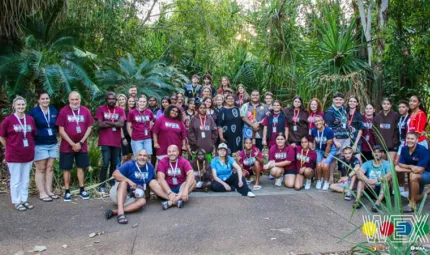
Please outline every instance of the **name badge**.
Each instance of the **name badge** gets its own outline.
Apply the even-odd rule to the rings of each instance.
[[[178,185],[178,181],[176,177],[173,177],[172,179],[173,185]]]
[[[148,134],[148,130],[146,128],[144,132],[145,136],[149,135]]]
[[[204,182],[201,181],[197,182],[196,186],[197,188],[201,188],[203,184],[203,183]]]
[[[78,134],[82,132],[80,126],[77,126],[76,129],[76,131]]]
[[[53,135],[53,132],[51,128],[47,128],[48,135],[51,136]]]
[[[272,129],[272,133],[277,133],[277,128],[274,126]]]
[[[370,136],[368,135],[366,135],[365,138],[368,142],[370,138]]]
[[[343,123],[342,125],[342,129],[343,127],[345,130],[346,126],[346,123]]]
[[[293,131],[297,131],[297,126],[295,124],[293,127]]]
[[[23,145],[24,147],[28,147],[29,146],[28,139],[24,138],[23,141]]]
[[[205,138],[205,132],[203,130],[201,133],[201,137],[204,138]]]
[[[143,188],[144,191],[146,191],[146,183],[144,183]]]
[[[313,130],[309,129],[308,134],[311,135],[312,131]]]
[[[116,127],[113,127],[112,130],[113,132],[117,131]]]

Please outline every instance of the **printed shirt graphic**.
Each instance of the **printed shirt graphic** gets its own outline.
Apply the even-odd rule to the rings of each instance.
[[[312,129],[311,134],[314,138],[315,142],[315,149],[320,151],[325,152],[325,151],[327,147],[327,141],[335,139],[334,138],[334,134],[331,128],[327,127],[325,127],[323,131],[323,132],[318,131],[318,129],[316,128]],[[333,142],[332,146],[335,146]]]
[[[243,169],[250,170],[251,168],[257,160],[257,158],[263,158],[263,156],[260,150],[256,147],[252,147],[251,152],[252,153],[247,153],[245,149],[241,151],[240,152],[238,158],[239,163],[242,167],[243,165]]]
[[[132,126],[132,134],[131,139],[135,141],[150,139],[151,137],[150,122],[154,120],[154,117],[152,111],[148,109],[143,110],[145,111],[139,111],[138,109],[134,109],[129,112],[128,121],[131,122]]]
[[[378,186],[381,184],[380,179],[389,172],[390,165],[388,161],[384,160],[382,161],[380,166],[378,167],[377,168],[374,164],[374,160],[370,160],[370,161],[365,162],[361,167],[364,171],[367,177],[372,180],[377,178],[378,182],[375,184]]]
[[[269,160],[273,160],[276,162],[289,161],[293,162],[289,165],[284,167],[286,171],[287,170],[296,170],[295,159],[295,150],[291,145],[285,146],[281,149],[279,149],[277,145],[273,145],[269,151]]]
[[[71,107],[67,105],[60,110],[57,120],[56,125],[60,127],[64,127],[65,132],[73,142],[77,143],[84,137],[85,133],[89,127],[93,126],[94,121],[89,110],[85,106],[80,106],[79,115],[78,114],[78,110],[74,110],[75,116],[73,115]],[[70,144],[66,140],[62,139],[60,146],[60,152],[70,153],[73,152]],[[87,152],[87,139],[82,146],[81,152]],[[79,126],[81,130],[80,134],[77,131],[77,126]]]
[[[121,147],[121,127],[113,129],[112,127],[108,128],[99,128],[99,139],[98,144],[99,146],[104,145],[104,146]],[[112,109],[110,109],[105,105],[98,107],[95,118],[100,121],[117,122],[121,118],[126,121],[125,111],[120,107],[116,106]]]
[[[167,155],[167,150],[168,146],[172,145],[176,145],[179,149],[181,154],[182,140],[186,138],[187,136],[186,130],[183,122],[165,117],[166,116],[161,116],[155,123],[152,130],[154,134],[157,134],[160,147],[157,151],[157,155]]]
[[[315,168],[315,164],[317,157],[317,155],[315,151],[310,149],[309,150],[308,152],[303,151],[303,155],[301,146],[297,146],[299,147],[296,147],[296,162],[297,170],[300,170],[301,167],[311,168],[313,169]]]
[[[34,160],[35,150],[35,146],[34,137],[36,134],[36,129],[34,119],[29,115],[25,115],[26,121],[26,126],[23,127],[27,129],[26,138],[28,142],[28,146],[24,148],[24,134],[23,129],[13,113],[5,118],[1,124],[0,129],[0,136],[6,140],[5,157],[5,161],[9,163],[24,163],[29,162]],[[24,121],[22,118],[21,121],[22,125],[24,125]]]
[[[137,185],[142,185],[142,187],[144,183],[149,184],[149,182],[155,178],[154,173],[154,168],[151,163],[148,162],[146,165],[140,168],[140,172],[136,165],[136,161],[135,160],[131,160],[122,165],[119,169],[122,175],[126,177],[132,181]],[[143,177],[145,179],[145,183],[143,179]]]
[[[177,187],[186,181],[186,177],[188,172],[193,170],[190,163],[185,159],[183,157],[179,156],[177,160],[178,162],[178,167],[176,171],[171,168],[176,166],[176,162],[170,162],[170,158],[166,157],[159,161],[157,168],[157,171],[159,171],[165,174],[165,179],[171,189],[172,188]],[[177,184],[175,186],[173,179],[174,178],[178,179],[177,180]]]

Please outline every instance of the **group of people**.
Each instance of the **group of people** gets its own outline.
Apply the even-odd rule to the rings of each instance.
[[[79,195],[83,199],[90,198],[84,186],[84,171],[89,165],[87,142],[94,126],[98,128],[98,141],[102,154],[99,194],[106,194],[106,183],[113,177],[109,194],[113,201],[118,204],[118,210],[106,210],[106,219],[116,216],[119,223],[127,223],[126,213],[138,210],[145,205],[148,191],[162,199],[162,206],[165,210],[172,206],[183,207],[191,192],[212,190],[216,192],[237,191],[243,196],[256,197],[253,192],[262,189],[260,179],[262,174],[267,173],[270,179],[274,179],[274,185],[301,190],[310,190],[314,179],[316,189],[345,192],[345,200],[352,200],[352,189],[357,190],[354,208],[361,208],[362,190],[371,187],[377,191],[377,200],[373,209],[377,213],[384,195],[382,182],[391,180],[390,166],[394,165],[402,192],[409,192],[410,203],[404,208],[405,212],[413,211],[419,201],[428,190],[424,191],[424,186],[430,183],[429,147],[425,135],[427,117],[419,97],[414,95],[407,101],[398,102],[398,112],[394,111],[392,102],[388,99],[381,101],[382,110],[375,114],[375,104],[360,105],[358,97],[350,96],[345,103],[345,97],[341,92],[333,95],[333,104],[324,112],[320,99],[313,98],[306,105],[300,96],[294,97],[290,107],[283,108],[282,103],[269,92],[265,93],[263,103],[259,91],[254,90],[249,95],[244,85],[239,84],[236,92],[232,89],[228,77],[222,77],[219,89],[214,88],[211,75],[203,75],[203,85],[200,85],[200,77],[193,75],[191,79],[192,83],[185,86],[185,92],[158,99],[152,96],[139,95],[136,86],[130,87],[128,95],[108,92],[104,104],[99,107],[93,116],[88,108],[82,106],[80,94],[75,91],[69,94],[69,104],[58,111],[50,103],[49,93],[39,93],[38,104],[26,114],[26,100],[18,96],[12,102],[14,113],[6,117],[0,128],[0,140],[6,149],[6,159],[11,176],[10,186],[12,202],[17,210],[22,211],[34,208],[28,199],[28,188],[33,160],[36,168],[35,181],[42,201],[50,202],[60,197],[52,192],[53,165],[59,154],[59,168],[63,171],[64,185],[64,201],[71,201],[70,182],[70,170],[76,165],[80,189]],[[334,182],[336,165],[340,176],[339,182]],[[268,157],[262,153],[267,145]],[[58,146],[57,134],[62,138]]]

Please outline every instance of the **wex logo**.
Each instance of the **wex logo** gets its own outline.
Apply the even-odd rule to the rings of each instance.
[[[392,243],[414,243],[418,241],[422,243],[428,243],[429,241],[427,235],[430,231],[427,222],[430,214],[424,215],[383,215],[385,216],[377,215],[364,215],[363,220],[362,233],[366,236],[369,243],[385,243],[388,237],[389,237]]]

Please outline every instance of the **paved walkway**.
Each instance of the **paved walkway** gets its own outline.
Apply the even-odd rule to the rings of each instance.
[[[14,254],[22,250],[27,254],[36,245],[44,245],[48,249],[42,254],[201,254],[300,254],[317,252],[347,251],[352,245],[345,241],[339,243],[339,238],[345,235],[362,223],[361,215],[366,213],[363,209],[351,218],[352,202],[344,201],[340,194],[315,190],[297,192],[283,188],[274,187],[269,181],[265,180],[261,191],[257,191],[255,199],[240,196],[236,193],[193,193],[188,204],[182,209],[172,208],[164,212],[158,201],[151,201],[142,212],[128,215],[129,225],[119,225],[114,218],[107,222],[102,215],[107,208],[113,208],[113,204],[107,199],[93,199],[86,201],[77,198],[71,204],[60,201],[45,203],[33,197],[31,201],[35,203],[35,210],[24,212],[16,212],[10,204],[8,193],[0,196],[0,254]],[[347,239],[356,243],[365,240],[362,232],[358,231]],[[89,233],[104,233],[90,239]]]

